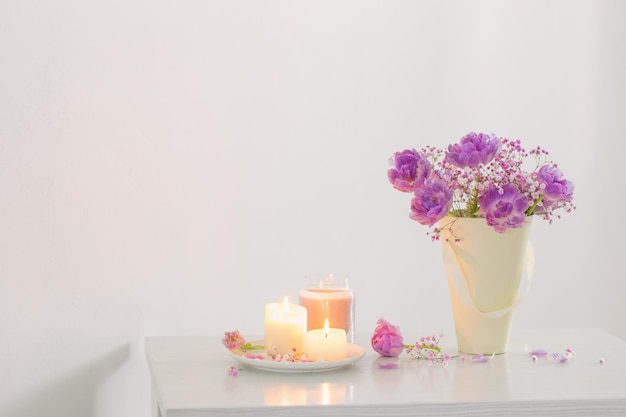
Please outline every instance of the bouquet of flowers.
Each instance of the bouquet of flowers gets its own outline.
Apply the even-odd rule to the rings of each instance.
[[[518,228],[523,226],[527,216],[537,215],[550,222],[560,215],[554,213],[559,208],[569,212],[576,208],[573,203],[574,184],[565,178],[555,163],[547,160],[548,152],[540,147],[526,151],[519,140],[512,140],[489,134],[472,132],[462,137],[459,143],[449,145],[446,150],[428,146],[420,150],[410,149],[394,153],[390,160],[392,168],[388,170],[388,179],[395,189],[412,194],[410,218],[433,228],[432,239],[439,240],[441,229],[433,226],[445,216],[459,217],[482,218],[499,233],[504,233],[507,228]],[[534,165],[529,169],[523,166],[527,159],[534,159]]]

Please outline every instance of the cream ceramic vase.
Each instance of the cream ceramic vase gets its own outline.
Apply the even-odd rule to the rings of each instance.
[[[439,222],[441,228],[448,224],[458,242],[453,238],[448,238],[448,232],[444,230],[441,235],[444,262],[447,276],[456,334],[459,351],[468,354],[483,354],[488,355],[507,352],[514,308],[524,299],[529,290],[534,264],[533,252],[528,240],[532,217],[528,217],[524,226],[520,228],[508,229],[502,235],[486,224],[485,218],[465,218],[445,217]],[[526,269],[528,281],[526,285],[520,286],[524,269]]]

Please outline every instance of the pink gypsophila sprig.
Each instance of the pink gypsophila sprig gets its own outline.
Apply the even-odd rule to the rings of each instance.
[[[443,334],[429,336],[423,337],[422,336],[414,346],[408,345],[406,347],[406,352],[418,360],[428,360],[431,364],[440,363],[444,366],[447,366],[451,357],[449,354],[443,352],[439,346],[439,342],[443,336]]]

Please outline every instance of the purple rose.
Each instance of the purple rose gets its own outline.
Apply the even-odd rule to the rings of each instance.
[[[399,328],[391,324],[381,317],[377,322],[377,326],[374,331],[371,341],[372,348],[378,353],[383,356],[392,357],[397,357],[403,351],[405,347],[401,333]]]
[[[574,184],[570,181],[564,178],[562,172],[554,165],[543,165],[538,172],[539,182],[545,186],[542,191],[544,196],[543,203],[544,207],[558,208],[559,203],[570,202],[573,198]]]
[[[506,184],[500,189],[492,185],[483,193],[479,197],[480,210],[484,213],[488,225],[493,226],[496,231],[503,234],[507,228],[519,228],[523,226],[527,216],[525,212],[529,207],[528,197],[518,191],[514,184]]]
[[[411,202],[411,212],[409,217],[423,225],[433,226],[435,224],[448,213],[451,207],[452,203],[453,192],[444,181],[435,176],[426,180],[422,186],[415,188],[414,197]]]
[[[407,150],[400,152],[396,152],[390,160],[390,164],[395,167],[388,170],[388,179],[395,189],[405,192],[413,192],[416,186],[422,183],[428,177],[431,168],[430,164],[423,154],[419,153],[415,149]]]
[[[454,165],[460,168],[468,168],[476,169],[480,164],[485,165],[492,161],[495,156],[500,152],[502,145],[498,137],[492,134],[477,133],[471,132],[462,138],[458,144],[453,144],[448,146],[448,150],[445,157],[445,161]]]

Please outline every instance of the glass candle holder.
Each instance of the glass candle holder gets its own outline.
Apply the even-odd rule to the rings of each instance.
[[[299,292],[300,304],[307,309],[307,330],[324,329],[324,323],[327,318],[330,328],[336,328],[345,330],[348,342],[353,344],[354,338],[354,321],[355,299],[353,290],[349,286],[349,278],[347,275],[335,274],[316,274],[305,276],[305,284],[303,289]]]

